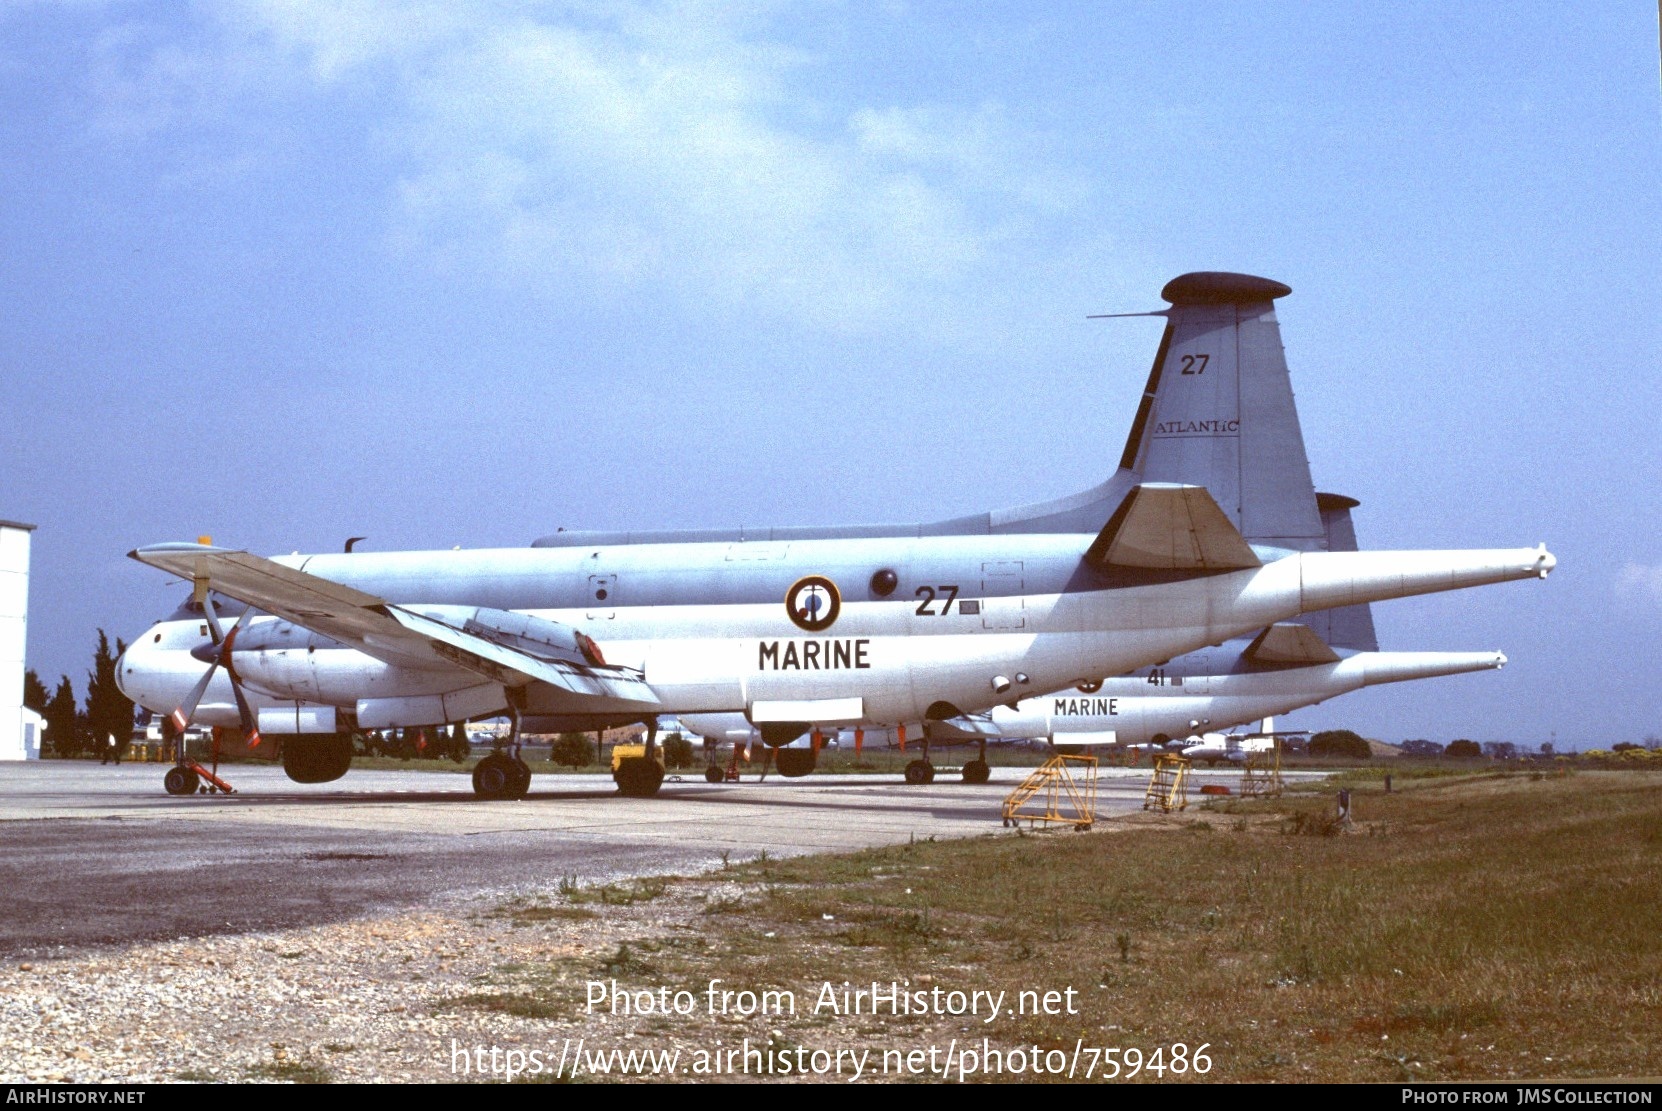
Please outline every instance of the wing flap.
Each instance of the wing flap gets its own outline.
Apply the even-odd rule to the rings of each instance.
[[[1244,653],[1246,659],[1258,666],[1281,668],[1327,664],[1339,662],[1340,657],[1321,637],[1306,625],[1294,622],[1283,622],[1269,626],[1253,640]]]
[[[640,673],[622,667],[581,665],[558,660],[546,660],[458,629],[444,622],[395,606],[384,606],[385,612],[403,628],[427,639],[437,655],[506,686],[521,686],[537,681],[572,694],[609,703],[595,712],[639,710],[648,713],[662,705]]]
[[[1204,487],[1159,483],[1142,483],[1131,490],[1086,553],[1085,559],[1096,566],[1165,571],[1215,572],[1261,567],[1260,559]]]

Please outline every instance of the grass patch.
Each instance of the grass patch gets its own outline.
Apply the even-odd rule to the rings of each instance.
[[[798,1014],[769,1027],[817,1045],[812,1004],[822,983],[900,981],[968,990],[1075,989],[1078,1014],[1009,1016],[985,1030],[996,1042],[1072,1048],[1076,1039],[1151,1050],[1158,1045],[1210,1043],[1211,1080],[1372,1082],[1654,1075],[1662,1071],[1662,1041],[1646,1037],[1662,1010],[1662,901],[1654,897],[1662,864],[1662,782],[1610,773],[1534,777],[1482,769],[1463,777],[1416,775],[1391,794],[1365,776],[1353,795],[1353,826],[1343,831],[1333,823],[1331,794],[1228,802],[1214,834],[1198,837],[1181,828],[1193,816],[1084,835],[1001,836],[739,864],[686,883],[690,919],[707,931],[716,913],[718,946],[648,949],[633,941],[599,963],[622,982],[703,985],[708,979],[795,991]],[[963,1020],[884,1016],[836,1019],[842,1029],[868,1021],[890,1038],[962,1036]]]
[[[524,1018],[555,1018],[568,1016],[573,1012],[570,1002],[563,998],[550,998],[539,992],[518,992],[496,991],[492,992],[477,992],[459,996],[447,1001],[452,1005],[502,1013]]]
[[[560,894],[572,904],[598,904],[614,906],[628,906],[657,899],[669,889],[671,881],[670,877],[643,877],[632,881],[588,887],[582,885],[572,878],[561,879],[559,886]]]
[[[306,1057],[289,1056],[285,1047],[274,1047],[274,1054],[272,1058],[249,1067],[244,1074],[247,1079],[300,1084],[325,1084],[333,1082],[333,1074],[327,1067]]]

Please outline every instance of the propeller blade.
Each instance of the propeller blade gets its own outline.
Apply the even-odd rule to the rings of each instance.
[[[171,714],[171,719],[176,729],[182,734],[188,726],[219,665],[217,661],[210,665],[188,696]]]
[[[232,626],[222,646],[220,657],[231,683],[234,697],[237,704],[241,726],[247,747],[251,749],[259,747],[261,741],[256,718],[243,691],[241,679],[234,667],[233,648],[236,635],[252,618],[254,611],[251,606]]]
[[[207,621],[212,642],[215,646],[223,644],[226,638],[217,613],[217,609],[213,601],[211,593],[204,593],[202,605]]]

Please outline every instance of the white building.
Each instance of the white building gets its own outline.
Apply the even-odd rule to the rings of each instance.
[[[35,526],[0,519],[0,760],[39,759],[42,725],[40,716],[22,707],[31,534]]]

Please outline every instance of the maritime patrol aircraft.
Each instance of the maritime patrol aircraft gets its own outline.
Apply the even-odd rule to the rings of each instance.
[[[1239,508],[1244,469],[1208,489],[1122,468],[1101,485],[1070,498],[923,525],[647,533],[560,533],[529,548],[303,555],[270,558],[204,543],[169,543],[134,550],[131,557],[193,583],[190,599],[128,647],[119,667],[122,690],[147,709],[173,713],[174,724],[222,724],[282,737],[284,767],[295,780],[337,779],[351,764],[350,730],[431,725],[505,713],[543,728],[592,729],[644,721],[648,753],[618,767],[622,794],[655,795],[662,781],[653,728],[659,714],[742,713],[774,747],[817,727],[957,719],[1021,697],[1127,672],[1312,611],[1549,574],[1556,560],[1544,547],[1461,551],[1321,552],[1317,514],[1255,517],[1251,544],[1219,506]],[[1279,343],[1272,302],[1289,288],[1253,276],[1207,273],[1176,278],[1163,292],[1173,308],[1154,373],[1194,379],[1189,413],[1148,424],[1154,393],[1143,398],[1129,446],[1165,439],[1223,458],[1274,427],[1204,415],[1217,381]],[[523,797],[531,776],[513,745],[476,766],[473,785],[483,797]],[[169,791],[195,789],[184,763],[167,773]]]
[[[975,744],[981,751],[961,769],[966,783],[986,782],[990,773],[984,752],[990,740],[1044,739],[1061,746],[1117,745],[1133,751],[1182,751],[1201,747],[1198,759],[1224,759],[1250,750],[1233,741],[1220,755],[1193,739],[1198,734],[1223,746],[1222,730],[1324,701],[1366,686],[1498,669],[1507,662],[1501,652],[1381,652],[1369,606],[1351,606],[1304,616],[1117,677],[1083,683],[1066,690],[994,707],[986,714],[888,729],[862,729],[863,746],[903,745],[906,735],[923,744],[923,755],[906,764],[905,779],[915,785],[934,781],[934,770],[927,753],[932,745]],[[1317,494],[1330,551],[1357,551],[1350,512],[1357,502],[1339,495]],[[692,715],[684,724],[711,739],[747,743],[753,731],[740,715]],[[779,752],[776,767],[786,777],[806,775],[814,769],[813,749],[799,745]]]
[[[1247,311],[1231,298],[1280,297],[1287,287],[1239,275],[1185,275],[1165,287],[1167,326],[1115,479],[1133,483],[1147,477],[1227,492],[1219,507],[1250,543],[1310,551],[1357,551],[1350,498],[1315,493],[1277,321],[1270,312]],[[1194,732],[1221,728],[1314,703],[1368,685],[1497,668],[1505,662],[1501,653],[1379,652],[1370,611],[1360,605],[1312,614],[1118,677],[1093,679],[1069,689],[994,707],[988,714],[945,722],[912,722],[862,730],[857,744],[880,746],[921,742],[922,755],[906,765],[906,779],[913,784],[932,782],[931,744],[980,744],[982,754],[964,764],[963,777],[973,783],[989,777],[984,748],[991,739],[1053,738],[1077,745],[1113,743],[1162,749],[1180,747]],[[687,723],[710,740],[746,743],[755,731],[742,715],[693,715]],[[776,767],[786,776],[808,775],[816,764],[811,746],[781,750]]]

